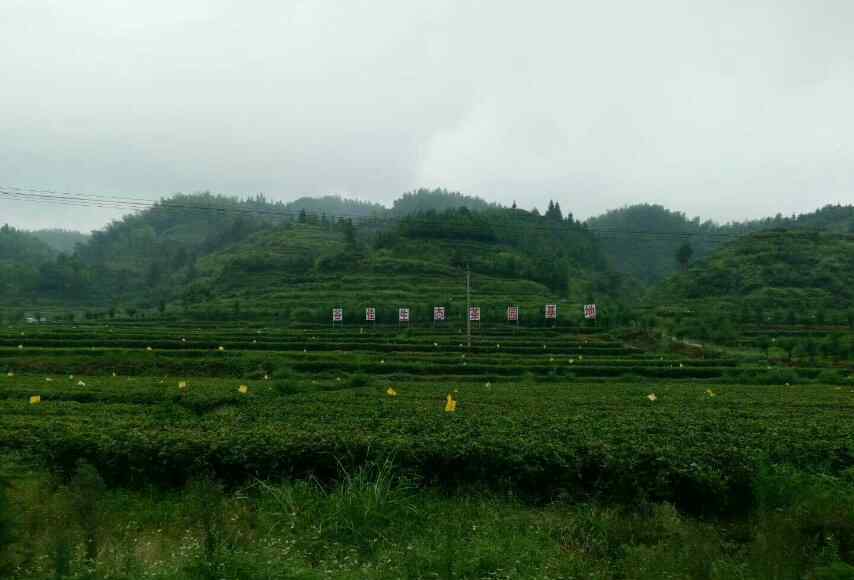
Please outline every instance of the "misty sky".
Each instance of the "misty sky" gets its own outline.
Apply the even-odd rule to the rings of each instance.
[[[175,192],[204,190],[243,195],[258,193],[285,200],[304,195],[340,194],[389,203],[402,192],[420,187],[446,187],[501,202],[543,208],[551,197],[580,218],[644,200],[720,221],[808,211],[827,203],[854,202],[854,2],[811,0],[524,2],[444,0],[417,1],[86,1],[0,0],[0,185],[155,199]],[[15,202],[0,198],[0,220],[21,227],[97,228],[118,215],[109,211]]]

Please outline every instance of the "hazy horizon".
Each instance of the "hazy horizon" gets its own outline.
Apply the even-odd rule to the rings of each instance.
[[[229,1],[56,3],[38,0],[13,0],[5,6],[0,29],[0,60],[6,83],[0,95],[0,185],[152,200],[180,192],[209,191],[247,197],[261,192],[274,201],[336,194],[390,205],[399,194],[422,187],[442,187],[499,203],[543,210],[551,198],[581,219],[635,203],[656,203],[689,216],[725,222],[812,211],[824,205],[854,202],[854,113],[854,38],[848,31],[854,4],[840,0],[815,3],[763,0],[747,4],[658,1],[643,4],[563,2],[493,3],[442,1],[427,3],[372,2],[367,7],[334,2],[241,4]],[[4,199],[0,194],[0,222],[23,228],[97,229],[126,212],[100,208],[77,208]]]
[[[112,221],[121,219],[139,210],[122,209],[108,210],[96,206],[90,207],[67,207],[61,203],[49,203],[22,201],[11,202],[17,205],[38,207],[46,213],[53,213],[57,211],[82,212],[91,210],[108,213],[112,215],[105,223],[92,228],[75,228],[62,225],[64,220],[60,219],[60,225],[51,225],[56,216],[49,216],[48,225],[40,226],[29,226],[18,224],[8,220],[0,219],[0,226],[9,225],[17,229],[30,231],[53,230],[77,231],[87,234],[105,227]],[[818,210],[821,206],[790,214],[779,212],[740,220],[717,220],[703,216],[695,216],[683,211],[679,208],[662,206],[671,211],[681,212],[689,219],[698,218],[702,221],[710,220],[720,225],[749,221],[753,219],[772,218],[781,213],[783,217],[789,217],[796,214],[809,213]],[[284,203],[293,202],[305,197],[318,198],[330,196],[359,201],[371,201],[338,194],[320,194],[313,196],[301,196],[288,199],[280,199]],[[587,216],[579,216],[573,212],[573,216],[580,221],[599,216],[609,211],[646,203],[661,205],[650,202],[638,202],[634,204],[625,204],[604,210],[600,213]],[[517,202],[517,206],[522,209],[531,210],[535,209],[541,213],[545,212],[549,199],[544,205],[525,207]],[[205,194],[220,195],[245,199],[252,196],[241,196],[234,194],[219,194],[215,192],[204,192],[198,191],[191,194]],[[392,203],[386,203],[382,201],[370,202],[377,203],[388,209],[392,209]],[[572,212],[572,208],[566,208],[560,206],[565,215]],[[161,201],[148,198],[139,197],[140,200],[151,201]],[[172,196],[165,196],[160,200],[167,199]],[[183,195],[179,192],[171,195]],[[1,203],[10,203],[8,200]],[[487,201],[495,201],[483,198]]]

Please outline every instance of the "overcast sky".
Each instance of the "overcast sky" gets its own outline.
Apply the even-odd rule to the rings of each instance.
[[[849,0],[557,1],[246,1],[205,0],[87,1],[0,0],[0,185],[155,199],[172,193],[205,190],[242,196],[260,192],[283,201],[303,195],[342,194],[389,204],[400,193],[420,187],[446,187],[501,202],[543,208],[551,197],[580,218],[645,200],[718,221],[809,211],[826,203],[854,203],[854,2]],[[105,211],[0,200],[0,220],[21,227],[98,228],[118,214]]]

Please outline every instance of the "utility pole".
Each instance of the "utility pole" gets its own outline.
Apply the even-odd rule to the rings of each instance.
[[[470,271],[469,266],[467,263],[466,278],[466,310],[465,314],[466,318],[467,346],[470,351],[471,345],[471,329],[470,306]]]

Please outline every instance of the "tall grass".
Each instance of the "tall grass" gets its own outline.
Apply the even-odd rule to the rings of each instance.
[[[461,579],[587,578],[641,580],[667,578],[713,580],[851,579],[854,559],[854,476],[829,477],[778,466],[763,468],[755,482],[755,509],[744,518],[718,521],[692,518],[666,503],[643,503],[631,506],[597,502],[529,505],[474,489],[458,489],[453,492],[424,489],[401,475],[390,458],[341,467],[336,481],[304,480],[275,483],[259,481],[245,488],[229,489],[209,477],[200,477],[178,490],[145,489],[133,491],[109,488],[84,464],[64,486],[46,477],[16,482],[2,522],[17,521],[18,531],[11,546],[8,574],[17,579],[46,578],[134,580],[141,577],[173,580],[323,578],[378,580],[436,578]],[[94,514],[94,524],[82,521]]]
[[[362,556],[372,555],[380,545],[389,540],[388,529],[409,520],[418,514],[412,501],[413,485],[398,474],[391,459],[387,458],[361,464],[349,469],[339,462],[339,478],[333,486],[326,485],[315,479],[276,486],[261,482],[257,484],[275,507],[274,512],[281,523],[298,532],[300,547],[315,555],[331,544],[354,548]]]
[[[2,474],[0,474],[0,577],[10,574],[12,567],[12,557],[11,553],[13,542],[15,541],[13,517],[8,492],[10,484],[7,478]]]

